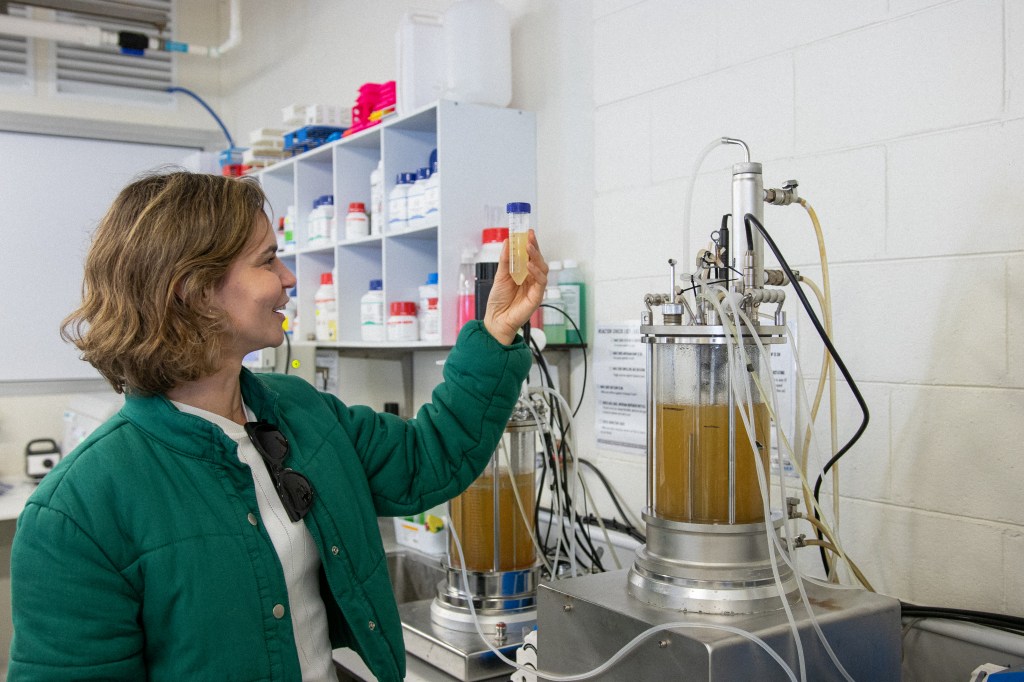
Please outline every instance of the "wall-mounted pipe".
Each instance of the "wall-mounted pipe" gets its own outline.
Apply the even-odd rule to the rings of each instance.
[[[241,23],[240,0],[230,0],[230,24],[228,39],[218,47],[202,46],[151,37],[141,33],[125,31],[108,31],[95,26],[86,26],[16,17],[0,13],[0,34],[4,34],[74,43],[92,47],[119,47],[127,53],[141,54],[147,49],[168,52],[178,52],[216,58],[241,44]]]
[[[214,47],[208,46],[192,45],[192,44],[161,40],[158,49],[169,52],[178,52],[216,58],[218,58],[241,43],[241,21],[240,0],[230,0],[230,19],[229,34],[227,40],[219,46]]]
[[[93,47],[110,46],[117,46],[117,33],[104,30],[96,26],[85,26],[52,22],[19,17],[4,14],[0,14],[0,34],[5,34],[25,37],[72,42]]]

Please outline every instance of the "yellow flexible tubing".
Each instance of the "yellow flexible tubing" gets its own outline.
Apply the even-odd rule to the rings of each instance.
[[[816,213],[813,208],[804,198],[800,198],[799,203],[806,211],[813,225],[818,246],[822,272],[823,306],[824,326],[829,338],[833,338],[831,291],[828,263],[822,229]],[[838,451],[836,383],[834,360],[829,356],[828,365],[831,445],[830,456]],[[839,495],[839,466],[838,461],[832,468],[833,496],[833,510],[834,526],[837,532],[840,524]]]

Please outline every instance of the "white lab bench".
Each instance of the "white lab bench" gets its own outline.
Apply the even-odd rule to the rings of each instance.
[[[38,482],[28,479],[22,475],[14,476],[0,477],[0,482],[12,487],[0,493],[0,521],[7,521],[17,519],[29,497],[35,490]]]

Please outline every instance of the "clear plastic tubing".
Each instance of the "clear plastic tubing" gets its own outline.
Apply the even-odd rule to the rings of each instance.
[[[509,268],[512,279],[517,285],[521,285],[526,279],[528,272],[527,268],[529,257],[527,253],[528,236],[530,228],[531,207],[529,203],[523,202],[514,202],[506,204],[509,226]]]

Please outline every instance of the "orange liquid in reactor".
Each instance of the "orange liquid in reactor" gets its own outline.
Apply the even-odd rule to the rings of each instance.
[[[675,521],[706,523],[729,523],[729,430],[727,405],[694,406],[665,404],[657,407],[657,436],[654,469],[654,511],[658,517]],[[750,442],[737,409],[735,413],[736,426],[735,445],[735,475],[736,523],[764,522],[763,504]],[[767,478],[769,474],[769,419],[766,405],[758,404],[753,408],[755,439],[761,446],[759,454]]]
[[[451,521],[461,543],[468,570],[479,572],[521,570],[533,567],[535,556],[531,534],[534,510],[534,471],[515,475],[515,485],[529,520],[524,520],[513,491],[513,482],[505,470],[499,470],[497,510],[499,525],[495,528],[494,479],[490,472],[483,474],[464,492],[450,502]],[[462,567],[454,541],[450,541],[450,562],[453,567]],[[495,534],[499,538],[497,562],[495,566]]]

